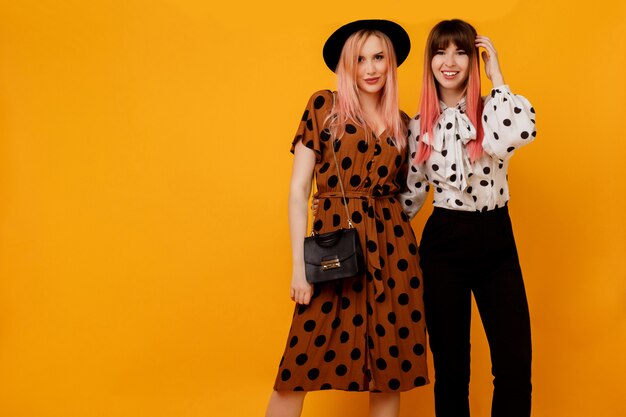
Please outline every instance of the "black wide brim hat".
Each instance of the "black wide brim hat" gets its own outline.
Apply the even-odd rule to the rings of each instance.
[[[388,20],[375,20],[360,20],[348,23],[335,31],[327,40],[323,48],[323,56],[326,64],[334,73],[339,62],[340,57],[344,44],[351,35],[360,30],[376,30],[381,32],[388,36],[394,48],[397,60],[397,66],[400,66],[408,56],[411,47],[409,35],[399,24]]]

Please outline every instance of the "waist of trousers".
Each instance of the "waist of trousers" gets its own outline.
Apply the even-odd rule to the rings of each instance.
[[[495,217],[504,216],[508,216],[508,203],[503,206],[492,210],[482,211],[471,211],[455,210],[446,208],[438,207],[434,207],[432,215],[440,215],[447,216],[464,218],[485,219]]]

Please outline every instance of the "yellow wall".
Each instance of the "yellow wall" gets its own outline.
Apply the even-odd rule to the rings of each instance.
[[[315,89],[333,88],[333,76],[322,63],[320,50],[328,34],[342,23],[359,18],[389,18],[401,22],[411,34],[415,49],[400,71],[401,105],[409,114],[416,111],[424,39],[431,26],[441,18],[462,17],[490,36],[499,50],[504,76],[514,90],[529,98],[538,112],[538,139],[515,156],[510,172],[512,192],[511,209],[530,301],[534,342],[534,416],[626,416],[626,262],[625,185],[626,47],[626,9],[623,2],[600,0],[575,6],[569,1],[470,1],[425,2],[409,1],[225,2],[218,8],[202,0],[3,0],[0,6],[0,415],[8,417],[70,417],[255,416],[263,413],[288,329],[292,307],[288,297],[290,264],[286,202],[291,163],[288,147],[307,99]],[[489,416],[490,395],[489,357],[481,326],[473,326],[472,416]],[[309,395],[304,416],[364,415],[367,400],[362,394],[325,392]],[[406,393],[401,416],[433,416],[431,386]],[[413,223],[419,235],[429,207]]]

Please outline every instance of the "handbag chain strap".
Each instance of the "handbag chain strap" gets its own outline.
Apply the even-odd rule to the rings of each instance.
[[[344,188],[343,183],[340,172],[335,150],[335,144],[338,139],[336,139],[331,145],[333,153],[334,160],[337,170],[337,175],[339,182],[342,194],[342,198],[348,221],[349,228],[354,228],[348,209],[347,205],[347,201]],[[334,99],[334,93],[333,96]]]
[[[332,144],[332,148],[334,160],[336,167],[337,171],[337,175],[342,193],[342,198],[348,221],[349,228],[354,228],[351,217],[348,210],[347,204],[347,200],[345,195],[345,191],[343,186],[343,182],[341,178],[339,166],[336,155],[335,146],[335,142],[340,139],[335,139]],[[333,110],[335,107],[335,92],[332,92],[333,104]]]
[[[348,228],[354,228],[350,214],[347,205],[347,200],[345,195],[345,191],[343,186],[343,182],[341,178],[339,166],[336,155],[335,148],[335,143],[340,139],[336,139],[331,142],[331,146],[334,160],[337,171],[337,175],[341,190],[342,194],[342,199],[345,211],[347,216],[348,222]],[[333,110],[335,106],[335,92],[332,93],[333,99]],[[318,177],[314,171],[315,183]],[[310,235],[314,235],[314,231],[312,230]]]

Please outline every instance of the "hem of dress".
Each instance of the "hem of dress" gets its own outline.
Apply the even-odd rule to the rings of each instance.
[[[334,391],[357,392],[386,393],[394,393],[407,392],[411,390],[421,388],[426,386],[430,384],[430,381],[426,380],[428,381],[423,385],[403,388],[399,388],[395,390],[385,389],[387,390],[373,389],[360,389],[356,390],[345,387],[320,388],[294,389],[278,389],[275,385],[273,388],[274,391],[289,392],[304,392],[327,391]]]

